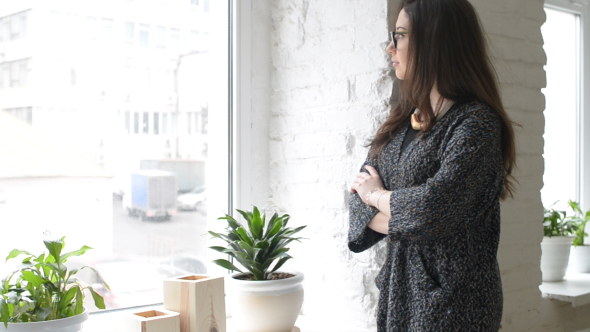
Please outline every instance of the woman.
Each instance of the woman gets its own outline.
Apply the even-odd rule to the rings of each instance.
[[[375,282],[380,292],[377,320],[378,331],[499,331],[502,313],[502,285],[497,260],[497,252],[500,235],[500,200],[512,195],[514,179],[511,175],[515,162],[515,152],[513,124],[507,115],[500,99],[496,75],[488,57],[484,35],[473,7],[467,0],[402,0],[392,40],[387,49],[400,80],[400,102],[377,132],[371,143],[368,157],[351,187],[349,245],[351,252],[362,252],[387,237],[387,258]]]

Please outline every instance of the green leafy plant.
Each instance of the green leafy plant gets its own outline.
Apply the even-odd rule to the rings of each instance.
[[[578,203],[571,200],[567,202],[574,212],[574,216],[570,220],[576,223],[577,228],[575,231],[575,238],[573,243],[576,248],[579,245],[584,245],[584,238],[589,235],[585,231],[586,224],[590,219],[590,211],[587,211],[584,213]]]
[[[567,236],[573,234],[577,229],[577,225],[575,221],[568,217],[566,211],[557,211],[550,207],[549,209],[544,209],[544,235],[548,237],[557,236]]]
[[[7,328],[8,323],[21,322],[36,322],[54,320],[74,316],[83,312],[84,290],[90,290],[96,306],[101,309],[105,308],[104,299],[90,287],[81,285],[74,276],[82,269],[91,269],[96,273],[100,281],[104,283],[106,288],[111,289],[107,285],[93,268],[86,266],[80,268],[68,270],[65,264],[70,257],[83,255],[90,247],[84,246],[78,250],[62,254],[65,237],[54,239],[48,233],[43,242],[48,251],[36,256],[26,251],[13,249],[7,257],[6,261],[21,255],[26,255],[19,267],[0,282],[0,319]]]
[[[215,238],[221,239],[227,243],[227,247],[213,246],[209,248],[229,255],[239,262],[243,267],[253,275],[253,280],[266,280],[287,261],[293,257],[286,253],[290,250],[285,246],[293,241],[301,242],[302,237],[292,237],[307,226],[302,226],[294,229],[286,227],[290,217],[287,213],[281,216],[275,212],[266,225],[266,212],[261,215],[258,208],[254,206],[252,211],[244,211],[236,209],[244,218],[247,222],[247,228],[240,223],[230,215],[226,215],[217,219],[228,221],[227,234],[221,234],[210,231],[209,233]],[[216,259],[214,263],[229,270],[243,272],[226,259]],[[271,268],[272,263],[277,260],[275,265]]]

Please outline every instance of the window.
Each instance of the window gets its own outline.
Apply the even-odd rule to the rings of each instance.
[[[156,47],[160,49],[165,49],[166,47],[166,27],[160,26],[158,26],[156,32]]]
[[[180,32],[179,34],[179,29],[173,28],[171,29],[170,30],[170,48],[174,51],[178,51],[179,49],[179,38]]]
[[[125,42],[129,44],[134,44],[135,42],[135,24],[132,22],[125,22],[124,26],[124,30]]]
[[[200,43],[199,42],[199,33],[200,32],[191,30],[190,33],[190,51],[194,52],[195,51],[199,50]]]
[[[582,46],[584,32],[583,18],[587,17],[587,5],[574,5],[557,0],[546,1],[545,9],[547,20],[541,28],[548,62],[545,67],[547,82],[546,88],[542,89],[546,99],[544,145],[544,186],[541,191],[543,204],[546,208],[559,201],[554,207],[565,210],[569,199],[579,201],[586,210],[588,205],[588,191],[583,184],[589,179],[588,172],[590,152],[587,146],[582,143],[590,133],[590,120],[588,116],[588,100],[584,100],[588,92],[589,79],[580,74],[585,64],[590,64],[586,59],[590,56],[584,53]]]
[[[131,112],[127,111],[125,112],[124,113],[124,125],[125,133],[129,134],[131,133],[130,120],[130,113]]]
[[[5,16],[0,18],[0,42],[7,42],[13,40],[23,39],[27,37],[28,25],[28,18],[29,12],[28,10]]]
[[[71,40],[76,40],[79,38],[80,32],[78,26],[78,17],[76,14],[70,13],[66,13],[65,16],[65,20],[64,25],[68,35]]]
[[[86,38],[90,41],[97,41],[98,37],[97,20],[97,18],[93,16],[87,16],[86,19]]]
[[[153,134],[155,135],[159,135],[160,131],[160,124],[159,117],[159,113],[154,113],[153,116]]]
[[[187,134],[192,134],[193,132],[192,127],[193,129],[193,114],[191,113],[186,113],[186,118],[187,130]]]
[[[22,121],[28,124],[32,124],[32,107],[23,107],[19,108],[8,108],[4,110],[6,111],[21,121]]]
[[[101,38],[102,42],[106,43],[110,43],[112,41],[113,27],[113,20],[111,19],[107,19],[103,18],[101,21]]]
[[[149,25],[144,24],[140,24],[139,43],[140,46],[145,47],[149,47]]]
[[[143,112],[142,132],[144,134],[148,134],[149,132],[149,113],[147,112]]]
[[[230,91],[230,28],[228,2],[211,2],[211,12],[208,17],[201,11],[186,10],[190,4],[163,6],[153,1],[100,2],[100,6],[62,6],[51,1],[31,2],[12,1],[11,7],[36,12],[26,18],[26,32],[10,20],[1,19],[3,41],[17,29],[20,35],[35,36],[7,46],[16,51],[6,53],[1,66],[3,72],[0,110],[8,110],[30,124],[21,134],[31,139],[6,138],[7,132],[0,133],[0,141],[9,141],[13,147],[0,144],[0,187],[8,198],[0,209],[5,234],[16,234],[26,229],[31,238],[4,237],[0,243],[0,256],[15,248],[38,252],[43,231],[49,230],[56,236],[66,235],[66,251],[72,251],[86,245],[95,248],[86,255],[68,261],[73,265],[88,265],[96,268],[113,290],[94,288],[104,294],[108,309],[162,302],[162,280],[180,274],[213,272],[202,268],[212,266],[207,231],[222,211],[231,212],[230,143],[234,141],[230,131],[229,95]],[[131,175],[149,169],[172,172],[178,190],[166,193],[166,210],[157,206],[143,207],[138,185],[132,185]],[[191,99],[203,84],[216,93],[202,101],[216,110],[210,116],[211,129],[206,137],[186,134],[185,114],[192,114],[192,133],[202,126],[202,116],[194,119],[197,106],[183,102]],[[183,49],[196,22],[201,33],[210,32],[216,35],[215,59],[185,57]],[[216,188],[208,188],[206,208],[197,211],[187,208],[178,201],[180,196],[203,184],[208,176],[218,178]],[[195,72],[192,62],[215,69],[214,79]],[[182,85],[186,91],[178,91],[175,73],[179,61],[183,63],[178,70],[180,76],[190,78]],[[16,259],[0,265],[0,279],[4,277]],[[78,274],[88,285],[96,282],[82,271]],[[8,166],[21,177],[16,181],[5,171]],[[43,86],[43,94],[51,98],[38,98],[37,86]],[[87,45],[90,39],[101,44]],[[163,45],[165,52],[154,52]],[[71,38],[77,30],[80,38]],[[183,46],[178,48],[182,32]],[[172,30],[169,18],[174,18]],[[43,140],[33,139],[42,134]],[[192,166],[178,168],[177,164]]]
[[[167,135],[168,133],[168,115],[169,114],[166,113],[162,114],[162,133],[163,135]]]

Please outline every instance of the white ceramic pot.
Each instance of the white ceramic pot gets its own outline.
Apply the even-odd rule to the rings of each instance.
[[[277,280],[253,281],[239,280],[234,278],[242,273],[232,275],[229,279],[227,298],[231,301],[232,315],[236,322],[238,332],[291,332],[300,313],[304,295],[303,285],[304,275],[300,272],[288,271],[295,277]]]
[[[554,236],[552,237],[544,237],[541,244],[542,254],[541,261],[542,281],[549,282],[559,281],[563,280],[567,269],[571,247],[574,237],[572,236]]]
[[[575,272],[586,273],[590,273],[590,245],[580,245],[576,247],[572,245],[571,248],[569,263],[570,261],[570,266]]]
[[[41,322],[19,323],[8,323],[8,328],[6,329],[3,323],[0,323],[0,332],[82,332],[83,322],[88,319],[88,312],[85,307],[84,310],[81,314],[71,317],[56,320]]]

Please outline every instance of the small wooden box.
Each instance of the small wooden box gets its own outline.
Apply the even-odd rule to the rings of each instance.
[[[180,313],[159,309],[141,312],[138,312],[130,314],[126,314],[121,318],[122,322],[121,323],[122,327],[121,332],[180,332]]]
[[[187,275],[168,279],[164,281],[164,308],[173,311],[180,313],[180,332],[226,332],[226,323],[225,300],[224,281],[224,277],[214,277],[206,275]]]

